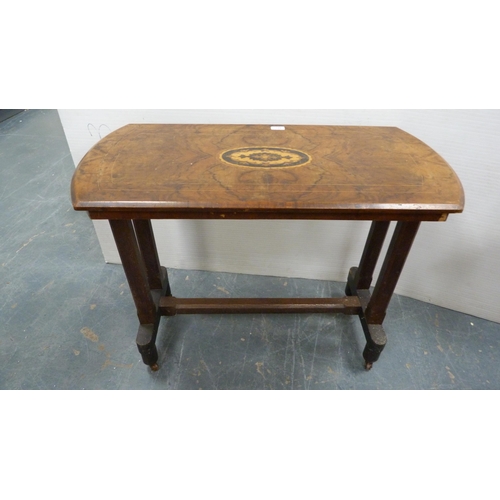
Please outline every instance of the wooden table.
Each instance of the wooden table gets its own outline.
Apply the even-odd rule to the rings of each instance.
[[[446,221],[448,214],[462,212],[464,204],[463,190],[457,175],[439,155],[419,140],[397,128],[383,127],[228,125],[179,125],[133,124],[114,131],[98,142],[79,163],[72,181],[72,200],[75,209],[87,211],[92,219],[108,219],[110,224],[135,304],[140,324],[136,342],[145,364],[156,370],[158,358],[155,341],[161,316],[194,313],[342,313],[359,315],[366,339],[363,355],[367,370],[377,360],[386,343],[386,335],[382,326],[388,305],[421,221]],[[166,269],[160,265],[151,224],[151,219],[294,219],[371,220],[371,226],[359,266],[349,269],[345,297],[296,299],[275,298],[223,299],[189,299],[172,297]],[[373,274],[391,221],[397,222],[384,262],[372,293],[370,289]]]

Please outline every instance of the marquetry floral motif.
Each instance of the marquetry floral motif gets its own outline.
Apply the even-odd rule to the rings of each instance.
[[[238,166],[264,168],[283,167],[295,167],[304,165],[310,162],[311,158],[307,153],[297,150],[287,148],[267,147],[248,147],[233,149],[223,152],[220,157],[222,161],[229,164]]]

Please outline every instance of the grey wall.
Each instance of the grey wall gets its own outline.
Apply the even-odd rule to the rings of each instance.
[[[396,126],[416,136],[434,149],[450,163],[462,181],[466,196],[466,207],[463,214],[451,215],[446,223],[423,223],[397,288],[397,293],[495,321],[500,322],[500,231],[499,227],[500,201],[500,111],[493,110],[58,110],[76,166],[91,146],[111,131],[129,123],[253,123],[278,124],[379,125]],[[369,225],[365,222],[303,221],[154,221],[161,262],[168,267],[197,269],[344,281],[349,267],[357,264]],[[106,221],[98,221],[95,226],[106,262],[120,262]]]

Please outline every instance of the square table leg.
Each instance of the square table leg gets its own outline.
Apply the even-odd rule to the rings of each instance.
[[[358,295],[362,308],[360,318],[367,343],[363,352],[366,368],[370,369],[375,361],[377,361],[387,342],[387,337],[382,326],[386,313],[387,308],[391,299],[406,260],[420,225],[420,221],[401,221],[397,224],[375,287],[372,295],[369,290],[373,277],[373,273],[381,251],[389,226],[389,221],[373,221],[359,266],[350,269],[346,289],[346,295]]]
[[[368,370],[379,357],[386,343],[386,338],[381,325],[386,317],[386,311],[393,294],[412,245],[420,225],[420,221],[401,221],[397,224],[382,267],[374,289],[364,313],[361,323],[366,323],[365,332],[367,332],[367,343],[363,354]]]
[[[369,324],[382,324],[386,314],[386,310],[396,286],[399,278],[420,225],[419,221],[411,222],[398,222],[395,230],[383,265],[369,304],[366,313],[366,317]]]
[[[348,280],[346,287],[346,295],[350,296],[355,295],[358,289],[367,290],[369,289],[373,278],[373,274],[382,249],[383,244],[391,221],[373,221],[371,225],[367,239],[360,262],[359,266],[350,269]]]
[[[133,299],[135,303],[140,324],[136,342],[144,363],[148,365],[154,370],[158,369],[157,361],[158,357],[155,341],[161,315],[159,311],[159,301],[161,296],[165,294],[170,295],[170,288],[166,269],[160,266],[150,220],[121,220],[117,219],[109,221]]]
[[[143,220],[134,220],[133,223],[138,243],[144,262],[149,285],[151,290],[162,290],[166,287],[166,295],[171,295],[171,291],[166,268],[162,268],[160,264],[155,240],[151,222],[150,220],[145,219]]]

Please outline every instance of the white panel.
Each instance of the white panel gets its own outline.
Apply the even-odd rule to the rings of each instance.
[[[288,124],[375,125],[397,126],[423,140],[449,162],[461,178],[466,194],[466,208],[463,214],[451,215],[446,223],[423,223],[396,291],[401,294],[495,321],[500,322],[500,268],[499,264],[500,246],[499,216],[500,212],[500,111],[495,110],[136,110],[59,110],[60,116],[72,155],[76,165],[92,145],[109,132],[129,123],[264,123],[273,125]],[[298,221],[154,221],[161,262],[170,267],[344,281],[349,267],[357,264],[369,224],[363,222]],[[118,257],[107,222],[98,222],[95,227],[107,262],[118,262]]]

